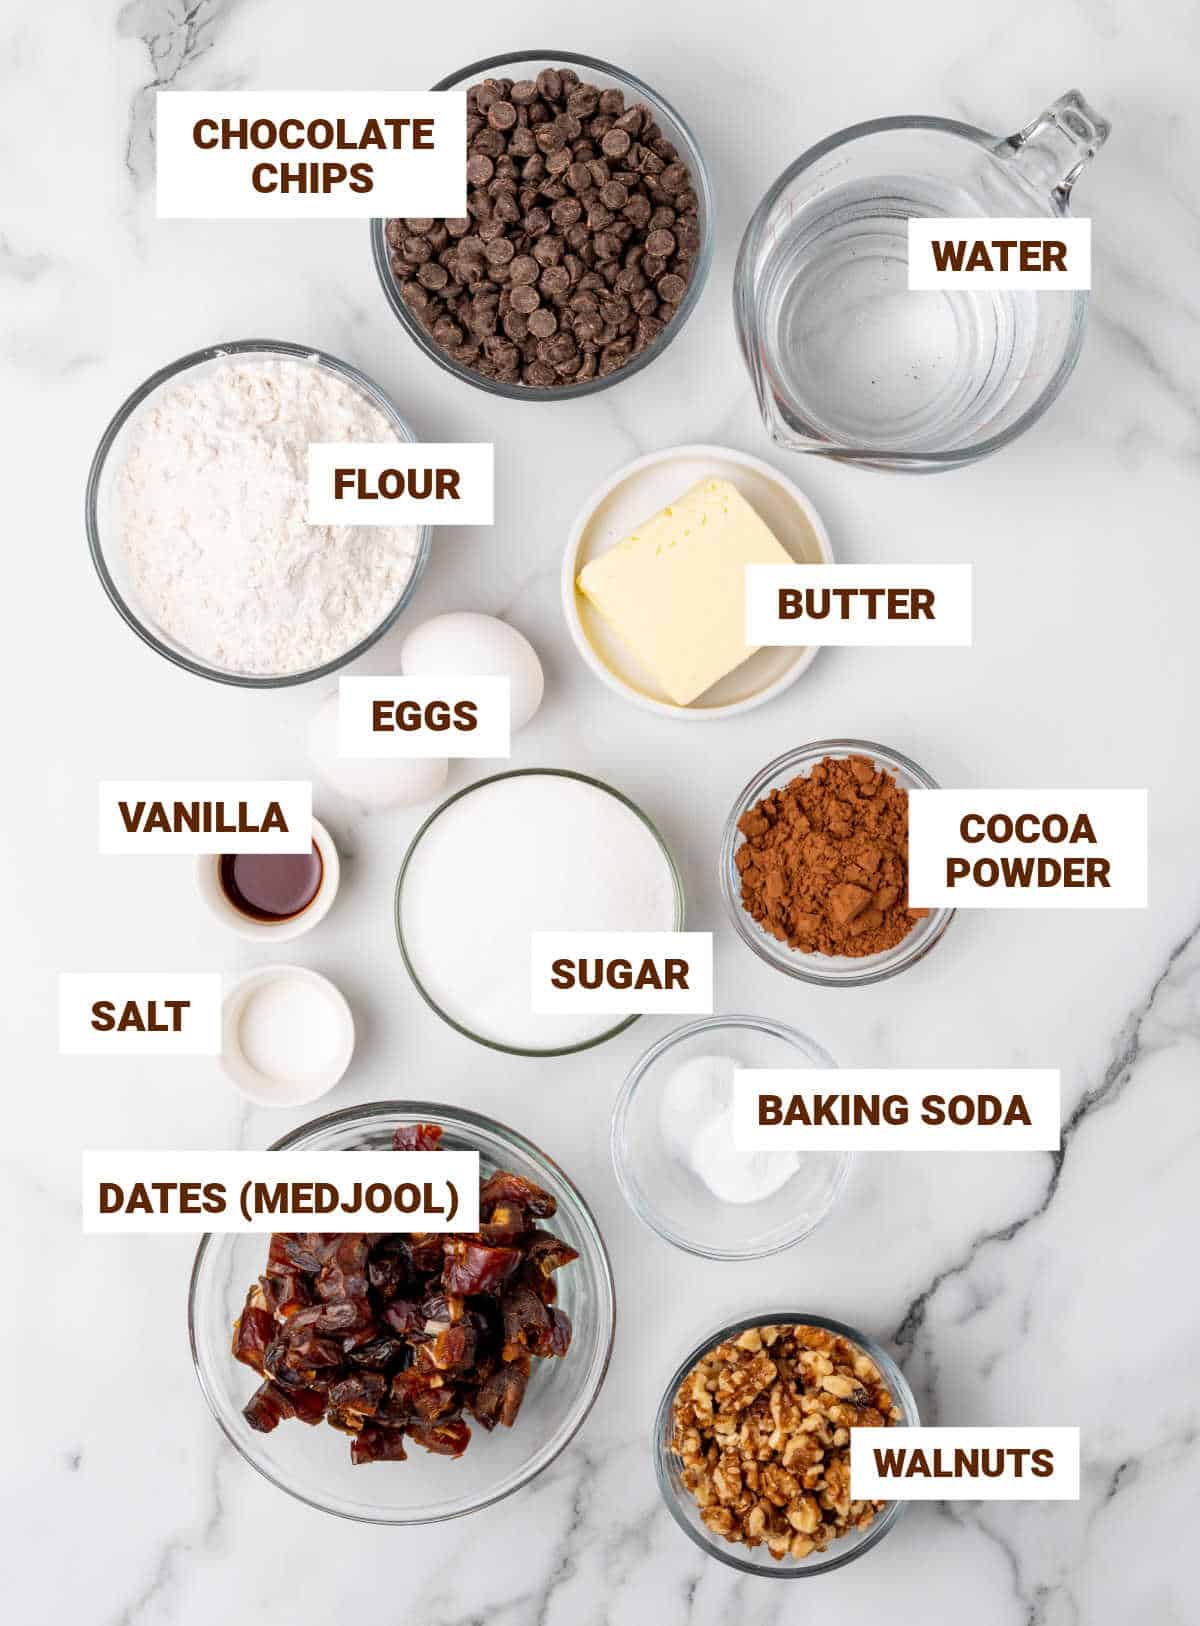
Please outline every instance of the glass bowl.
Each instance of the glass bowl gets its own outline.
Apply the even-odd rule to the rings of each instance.
[[[747,1260],[782,1251],[807,1237],[829,1213],[842,1188],[851,1163],[850,1153],[801,1152],[799,1170],[773,1194],[755,1203],[722,1202],[685,1164],[663,1115],[665,1086],[676,1068],[707,1056],[727,1056],[747,1067],[833,1067],[837,1064],[817,1042],[776,1021],[750,1016],[730,1015],[700,1018],[665,1035],[640,1058],[628,1075],[616,1101],[611,1126],[611,1152],[616,1179],[627,1202],[640,1219],[665,1240],[694,1255],[717,1260]]]
[[[678,1388],[699,1359],[711,1348],[753,1327],[775,1324],[805,1324],[824,1329],[857,1345],[876,1365],[901,1413],[899,1426],[919,1426],[918,1406],[909,1384],[887,1351],[857,1330],[836,1321],[803,1311],[772,1309],[744,1317],[702,1339],[681,1362],[664,1391],[655,1420],[651,1446],[660,1494],[677,1525],[708,1555],[745,1574],[784,1579],[804,1578],[826,1573],[845,1566],[875,1547],[891,1530],[907,1503],[891,1500],[868,1527],[835,1540],[823,1554],[815,1552],[805,1559],[774,1560],[765,1546],[752,1549],[714,1535],[703,1525],[695,1499],[681,1482],[681,1463],[672,1449],[673,1420],[672,1407]]]
[[[837,987],[863,986],[889,978],[921,960],[943,936],[955,911],[939,908],[918,921],[903,940],[887,951],[862,957],[833,956],[792,949],[765,931],[741,905],[740,879],[735,862],[736,852],[744,840],[738,828],[738,819],[771,791],[807,774],[825,757],[866,756],[891,775],[904,790],[937,789],[936,781],[921,767],[900,753],[868,741],[852,739],[831,739],[808,744],[779,756],[767,765],[740,793],[723,830],[720,858],[721,887],[727,908],[738,935],[760,958],[782,972],[806,982]]]
[[[611,374],[553,388],[512,384],[480,375],[455,361],[430,337],[405,305],[389,263],[385,234],[386,218],[374,218],[371,223],[372,256],[385,296],[398,320],[425,355],[455,377],[482,390],[511,400],[544,401],[570,399],[594,394],[638,373],[662,353],[683,328],[700,297],[712,261],[714,237],[714,200],[709,172],[692,131],[670,104],[634,75],[601,60],[568,51],[536,50],[511,52],[483,59],[446,76],[431,88],[436,91],[465,89],[486,77],[535,78],[543,68],[569,66],[601,89],[618,88],[632,101],[644,103],[689,168],[697,198],[700,247],[694,260],[686,292],[675,314],[652,343]]]
[[[124,458],[135,414],[158,393],[176,384],[185,374],[196,373],[229,356],[285,356],[315,363],[354,387],[387,417],[399,442],[414,443],[418,437],[379,386],[350,364],[311,347],[275,340],[246,339],[215,345],[184,356],[154,373],[126,399],[107,426],[92,461],[85,495],[85,520],[90,554],[105,591],[126,624],[152,649],[186,671],[222,683],[254,689],[272,689],[305,683],[328,676],[358,658],[390,629],[412,597],[426,565],[431,545],[431,527],[421,525],[412,571],[396,603],[371,633],[334,659],[318,667],[284,674],[247,674],[211,663],[174,640],[165,630],[154,624],[140,607],[129,580],[113,509],[113,485]]]
[[[513,1129],[461,1108],[426,1102],[379,1102],[350,1108],[310,1121],[274,1144],[273,1150],[386,1150],[397,1125],[424,1122],[441,1123],[447,1150],[478,1150],[483,1179],[500,1166],[532,1180],[555,1196],[559,1208],[548,1226],[579,1253],[579,1259],[558,1274],[559,1304],[571,1318],[574,1336],[566,1357],[536,1361],[522,1409],[512,1429],[474,1430],[467,1452],[457,1461],[413,1448],[406,1462],[353,1467],[346,1437],[324,1424],[312,1428],[286,1421],[269,1435],[253,1432],[240,1414],[256,1385],[256,1375],[230,1355],[231,1328],[242,1308],[248,1286],[262,1271],[269,1239],[264,1235],[210,1234],[201,1241],[192,1273],[188,1314],[193,1359],[204,1395],[220,1427],[241,1456],[270,1482],[313,1508],[359,1522],[398,1525],[431,1523],[475,1512],[515,1492],[548,1466],[567,1445],[588,1415],[606,1375],[615,1329],[614,1285],[607,1251],[586,1201],[559,1167],[537,1147]]]
[[[629,1028],[638,1018],[636,1014],[619,1017],[603,1030],[570,1043],[540,1048],[519,1045],[477,1032],[447,1012],[422,981],[404,932],[403,913],[405,881],[422,839],[437,819],[456,803],[484,787],[501,781],[536,775],[571,779],[605,792],[634,814],[652,835],[660,850],[674,890],[675,908],[671,931],[684,930],[685,902],[681,878],[672,855],[656,826],[635,803],[607,783],[586,775],[562,769],[528,768],[497,774],[475,782],[446,799],[421,825],[407,850],[397,879],[395,895],[395,926],[400,953],[411,980],[426,1004],[447,1024],[466,1037],[492,1050],[527,1057],[551,1057],[576,1053],[597,1046]],[[590,930],[586,924],[573,924],[563,921],[547,921],[545,930]]]

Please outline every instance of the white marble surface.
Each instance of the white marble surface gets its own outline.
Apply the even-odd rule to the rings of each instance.
[[[370,0],[46,0],[8,9],[0,29],[1,311],[6,422],[7,682],[5,1208],[4,1601],[22,1626],[298,1626],[302,1623],[764,1626],[804,1608],[848,1626],[970,1620],[977,1626],[1166,1626],[1200,1614],[1193,1528],[1200,1508],[1196,1179],[1200,1154],[1200,879],[1195,860],[1200,367],[1197,296],[1200,20],[1183,0],[994,9],[938,4],[671,6],[611,0],[594,25],[574,6],[407,8]],[[809,1244],[758,1267],[704,1265],[646,1234],[624,1207],[607,1165],[608,1108],[627,1065],[669,1024],[651,1019],[581,1059],[537,1064],[486,1054],[437,1022],[407,985],[390,928],[391,882],[419,812],[367,818],[319,796],[344,855],[343,896],[292,957],[331,973],[355,1004],[363,1041],[332,1105],[410,1094],[459,1101],[512,1121],[558,1156],[592,1200],[614,1257],[622,1319],[610,1380],[580,1438],[537,1483],[484,1516],[414,1533],[347,1525],[304,1509],[259,1480],[222,1441],[193,1379],[185,1334],[189,1240],[80,1240],[77,1156],[82,1145],[263,1146],[305,1115],[248,1111],[207,1062],[152,1066],[57,1059],[53,979],[63,968],[174,966],[235,972],[261,959],[199,913],[187,864],[97,858],[97,777],[302,773],[313,691],[254,696],[197,681],[159,661],[118,623],[88,565],[80,520],[84,470],[108,413],[147,372],[191,347],[251,332],[313,342],[364,366],[431,439],[495,439],[499,506],[495,530],[444,533],[407,624],[442,609],[477,608],[506,616],[543,652],[549,698],[514,750],[513,764],[567,764],[611,779],[658,819],[681,862],[695,926],[717,930],[719,1008],[775,1014],[813,1033],[845,1064],[1059,1065],[1067,1115],[1062,1155],[862,1157],[836,1214]],[[774,706],[703,732],[640,714],[603,689],[576,658],[559,616],[559,553],[580,497],[619,462],[670,443],[707,440],[775,457],[760,428],[732,336],[728,288],[737,241],[753,204],[786,161],[826,132],[874,114],[924,110],[1008,130],[1074,83],[1114,122],[1114,136],[1077,193],[1095,223],[1096,294],[1084,361],[1064,398],[1029,438],[974,470],[920,481],[793,461],[845,560],[974,560],[977,638],[971,651],[830,651]],[[719,204],[716,264],[691,328],[653,368],[587,404],[508,407],[455,383],[418,357],[387,311],[369,261],[365,226],[156,223],[149,118],[153,87],[419,87],[475,55],[547,41],[625,62],[680,105],[712,163]],[[931,959],[894,982],[844,993],[794,986],[745,952],[723,919],[714,858],[727,805],[749,774],[786,746],[844,732],[897,744],[946,783],[1150,785],[1152,906],[1146,913],[962,915]],[[782,1300],[835,1314],[894,1345],[932,1422],[1080,1424],[1085,1464],[1079,1504],[916,1506],[873,1555],[802,1592],[738,1576],[694,1550],[659,1507],[646,1444],[654,1404],[686,1341],[732,1314]]]

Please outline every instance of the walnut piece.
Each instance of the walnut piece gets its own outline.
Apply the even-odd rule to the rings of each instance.
[[[697,1502],[703,1524],[716,1535],[751,1548],[764,1545],[776,1560],[805,1558],[852,1531],[866,1529],[886,1502],[850,1500],[849,1428],[895,1426],[902,1417],[875,1363],[849,1340],[821,1328],[800,1324],[753,1327],[708,1351],[686,1377],[675,1397],[672,1448],[681,1464],[681,1482]]]

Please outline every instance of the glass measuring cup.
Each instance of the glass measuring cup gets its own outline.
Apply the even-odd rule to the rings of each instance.
[[[764,421],[777,445],[879,467],[926,472],[959,466],[997,449],[1035,423],[1065,385],[1083,345],[1088,295],[1085,291],[1003,288],[910,291],[907,286],[907,221],[909,217],[1067,217],[1073,183],[1111,131],[1077,91],[1069,91],[1018,133],[1002,139],[969,125],[937,118],[893,117],[849,127],[813,147],[784,172],[758,207],[741,242],[734,282],[735,321]]]

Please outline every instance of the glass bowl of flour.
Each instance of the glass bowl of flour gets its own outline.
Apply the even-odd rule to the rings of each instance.
[[[241,340],[194,352],[155,373],[124,402],[105,431],[93,461],[85,497],[89,549],[105,590],[124,621],[152,648],[183,669],[219,682],[268,689],[324,677],[356,659],[390,628],[415,591],[431,547],[429,526],[346,526],[307,523],[307,463],[310,443],[416,441],[412,429],[378,386],[349,364],[308,347],[273,340]]]

